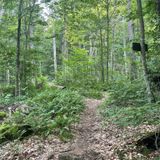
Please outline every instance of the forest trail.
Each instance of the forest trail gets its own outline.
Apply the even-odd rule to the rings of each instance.
[[[107,97],[107,95],[105,95],[101,100],[93,99],[86,98],[85,101],[86,108],[84,112],[82,114],[80,119],[80,123],[76,124],[73,128],[74,135],[74,139],[70,142],[67,144],[68,148],[55,156],[55,160],[118,160],[119,158],[115,155],[114,150],[115,144],[119,145],[118,144],[117,141],[116,136],[119,137],[115,134],[113,134],[116,129],[112,126],[111,129],[109,126],[106,130],[103,126],[101,116],[98,112],[98,108],[103,102]],[[62,151],[64,146],[62,144]]]
[[[99,148],[99,145],[102,143],[103,139],[102,134],[101,121],[100,117],[97,112],[97,107],[103,102],[103,98],[102,100],[91,99],[87,99],[85,100],[86,108],[83,114],[82,114],[80,122],[75,128],[74,135],[75,133],[75,138],[71,144],[71,152],[74,156],[74,154],[82,159],[88,159],[92,160],[97,159],[103,159],[101,153],[96,149],[102,149],[101,147]]]
[[[108,148],[109,144],[106,144],[105,137],[106,139],[106,134],[103,129],[102,126],[102,122],[101,117],[98,112],[97,109],[105,99],[106,97],[102,98],[104,99],[99,100],[86,98],[85,101],[86,108],[84,112],[82,114],[80,119],[80,123],[74,126],[73,130],[74,134],[74,138],[68,145],[68,150],[63,152],[55,157],[55,159],[60,160],[107,160],[109,157],[107,159],[106,155],[111,156],[110,148],[109,150]]]
[[[84,112],[80,115],[80,122],[72,126],[72,131],[74,135],[73,139],[67,142],[62,141],[52,134],[48,138],[44,139],[38,136],[33,136],[28,139],[21,141],[11,142],[3,146],[0,150],[0,159],[5,160],[13,160],[17,159],[26,160],[120,160],[118,151],[123,151],[126,155],[128,160],[134,157],[138,158],[142,160],[143,155],[136,152],[136,150],[132,144],[135,140],[134,139],[135,135],[139,134],[141,132],[146,132],[146,129],[150,129],[146,125],[138,127],[134,127],[120,128],[115,125],[111,124],[107,124],[107,128],[103,127],[103,122],[101,116],[98,112],[98,107],[107,97],[106,95],[103,99],[99,100],[86,98],[85,103],[86,107]],[[122,159],[125,159],[122,154],[121,153]],[[147,160],[146,156],[144,159]]]

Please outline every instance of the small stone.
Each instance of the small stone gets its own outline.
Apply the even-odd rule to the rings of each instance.
[[[83,156],[73,155],[70,153],[62,153],[64,154],[60,154],[58,159],[61,160],[84,160]]]
[[[47,160],[54,160],[54,154],[53,153],[51,154],[47,157]]]

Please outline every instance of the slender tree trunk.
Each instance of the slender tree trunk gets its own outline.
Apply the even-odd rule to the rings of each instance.
[[[100,53],[101,65],[101,80],[104,84],[105,79],[104,70],[104,57],[103,44],[103,39],[102,30],[100,27],[100,49],[101,55]]]
[[[136,56],[133,50],[130,52],[130,79],[131,81],[137,78],[137,67],[135,63],[136,59]],[[131,48],[131,44],[132,44],[134,37],[134,33],[133,22],[131,19],[128,23],[128,37],[130,45],[130,49]],[[128,12],[130,15],[131,11],[131,0],[128,0],[128,4],[127,6]]]
[[[24,21],[25,25],[24,24],[25,36],[25,52],[23,54],[23,64],[21,64],[22,66],[22,81],[21,79],[22,83],[21,86],[24,87],[26,87],[27,83],[27,75],[26,71],[27,65],[26,60],[29,59],[30,54],[27,53],[29,53],[29,49],[33,48],[33,44],[30,41],[31,36],[33,36],[33,28],[32,24],[33,14],[35,7],[35,0],[30,0],[32,1],[26,1],[26,3],[25,7],[29,7],[30,8],[29,12],[25,17]],[[28,15],[29,13],[29,17]]]
[[[63,26],[64,24],[63,29],[63,33],[62,46],[62,53],[65,61],[66,60],[68,59],[68,54],[67,41],[66,37],[67,33],[67,20],[65,8],[64,9],[64,13],[63,20],[64,18],[64,22]]]
[[[54,72],[56,78],[57,70],[57,59],[56,46],[56,37],[54,33],[53,38],[53,53],[54,67]]]
[[[62,56],[63,54],[62,58],[63,57],[62,63],[64,74],[65,80],[66,82],[67,72],[67,67],[66,62],[68,59],[68,50],[67,39],[66,35],[67,37],[67,24],[66,9],[64,5],[63,21],[64,19],[63,30],[62,45]]]
[[[128,58],[126,50],[127,43],[126,40],[126,23],[124,20],[124,24],[123,28],[124,26],[123,31],[124,29],[123,36],[123,42],[124,54],[123,52],[124,56],[124,71],[126,76],[128,77],[128,69],[127,58]]]
[[[106,0],[106,6],[107,20],[107,59],[106,70],[107,68],[106,74],[107,78],[106,79],[108,83],[109,79],[109,59],[110,45],[110,39],[109,41],[110,37],[109,35],[110,33],[110,27],[109,29],[110,25],[109,13],[109,9],[110,5],[109,3],[110,3],[109,0]]]
[[[16,96],[20,96],[20,89],[21,91],[20,84],[20,54],[21,42],[21,38],[20,40],[21,36],[21,26],[22,14],[22,10],[23,0],[19,0],[18,15],[18,22],[17,37],[17,46],[16,61],[16,87],[15,94]]]
[[[94,48],[93,47],[92,36],[90,36],[89,39],[89,45],[90,43],[89,51],[89,55],[92,56],[93,56]]]
[[[114,49],[115,45],[114,47],[115,35],[115,24],[112,29],[112,41],[111,45],[112,43],[111,50],[111,77],[113,81],[113,79],[114,65]]]
[[[31,8],[29,17],[28,26],[28,31],[29,45],[29,49],[32,49],[33,48],[33,44],[31,40],[29,39],[32,38],[33,38],[33,24],[32,26],[33,18],[33,14],[35,7],[36,0],[32,0],[29,5],[31,5],[29,7]]]
[[[137,4],[139,19],[140,24],[141,38],[141,57],[143,69],[145,82],[146,84],[147,91],[148,97],[148,102],[150,103],[155,101],[155,99],[151,89],[151,85],[148,74],[147,65],[146,58],[145,43],[145,33],[144,22],[142,10],[142,4],[141,0],[137,0]]]
[[[27,68],[26,63],[26,57],[28,50],[28,36],[27,21],[27,17],[25,17],[25,22],[24,20],[25,26],[24,25],[25,35],[25,51],[23,55],[23,68],[22,66],[23,70],[22,75],[22,79],[23,87],[26,87],[27,76],[26,73],[26,66]]]

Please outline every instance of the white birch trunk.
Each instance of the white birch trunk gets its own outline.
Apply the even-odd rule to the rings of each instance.
[[[57,71],[57,59],[56,46],[56,38],[57,37],[53,36],[53,53],[54,67],[54,71],[56,77]]]

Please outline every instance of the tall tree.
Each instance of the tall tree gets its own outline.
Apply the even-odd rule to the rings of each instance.
[[[135,61],[136,63],[136,56],[133,50],[131,51],[130,52],[130,79],[133,80],[137,78],[137,71],[136,66],[137,68]],[[133,20],[130,19],[128,23],[128,39],[130,43],[131,44],[133,44],[132,43],[134,38],[134,27]],[[131,2],[133,1],[129,0],[128,1],[127,7],[128,11],[129,16],[131,13]],[[130,47],[131,49],[131,45],[130,44]]]
[[[106,75],[107,77],[107,83],[109,79],[109,56],[110,52],[109,54],[110,50],[110,35],[109,37],[110,31],[110,20],[109,13],[110,5],[111,1],[107,0],[106,1],[106,8],[107,22],[107,69],[106,67],[107,71]]]
[[[57,70],[57,58],[56,45],[56,35],[54,32],[53,37],[53,53],[54,67],[54,74],[56,78]]]
[[[141,0],[137,0],[137,5],[139,20],[140,25],[141,39],[141,57],[143,69],[145,82],[146,84],[147,91],[148,97],[148,102],[150,103],[155,101],[155,99],[151,89],[151,85],[148,74],[147,65],[146,58],[145,43],[145,34],[144,21],[143,17],[142,4]]]
[[[21,28],[22,14],[22,10],[23,0],[19,0],[18,15],[18,21],[17,36],[17,46],[16,61],[16,85],[15,94],[16,96],[20,96],[20,89],[21,91],[20,84],[20,57],[21,41]]]

